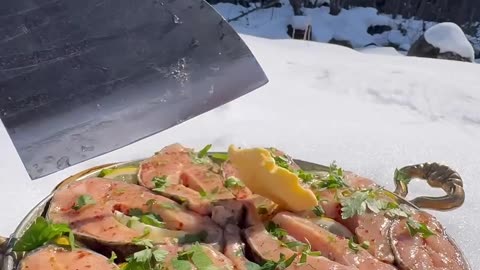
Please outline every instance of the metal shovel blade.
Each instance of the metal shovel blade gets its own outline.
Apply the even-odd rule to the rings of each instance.
[[[39,178],[96,156],[109,152],[166,129],[230,101],[259,87],[269,81],[249,49],[235,32],[213,8],[201,0],[3,0],[0,6],[0,116],[22,160],[32,179]]]

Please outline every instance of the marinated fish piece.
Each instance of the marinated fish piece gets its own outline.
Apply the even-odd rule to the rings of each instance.
[[[237,200],[238,199],[245,199],[251,196],[252,194],[251,190],[248,187],[247,188],[239,177],[239,175],[238,170],[234,167],[230,161],[226,161],[226,162],[222,164],[222,168],[223,176],[225,180],[224,185],[225,186],[230,190]]]
[[[231,260],[235,269],[240,270],[247,270],[249,266],[254,264],[246,258],[245,253],[245,245],[241,239],[241,231],[237,226],[229,224],[225,227],[224,232],[224,236],[226,243],[224,251],[225,256]]]
[[[360,216],[356,216],[343,221],[346,226],[355,233],[359,242],[361,243],[366,241],[369,243],[368,252],[381,261],[391,264],[394,262],[394,257],[388,236],[388,234],[392,221],[392,220],[384,215],[386,214],[382,212],[378,213],[368,212]]]
[[[273,219],[274,222],[284,229],[291,235],[300,241],[308,241],[314,250],[321,251],[324,256],[334,261],[345,265],[358,267],[360,269],[392,270],[393,269],[397,269],[391,265],[382,262],[378,260],[365,250],[361,248],[357,250],[352,250],[349,246],[349,241],[346,239],[338,236],[316,225],[312,222],[288,212],[280,212]]]
[[[214,222],[224,228],[227,224],[240,224],[244,215],[245,209],[243,201],[233,200],[226,200],[224,201],[219,201],[214,203],[212,211],[212,215],[211,217]]]
[[[414,222],[418,222],[427,226],[428,230],[432,231],[435,235],[422,235],[420,232],[412,236],[407,227],[408,219],[399,219],[394,221],[390,229],[390,238],[396,261],[400,269],[411,270],[461,270],[468,269],[464,263],[461,255],[449,239],[440,223],[432,216],[423,212],[416,211],[411,218]]]
[[[118,270],[120,268],[104,256],[87,249],[82,248],[78,248],[72,251],[59,247],[51,245],[48,245],[28,253],[21,261],[18,268],[20,270],[60,270],[58,269],[67,270]]]
[[[330,260],[322,256],[307,256],[306,263],[302,264],[299,261],[301,255],[290,249],[284,246],[282,242],[275,238],[267,232],[262,224],[258,224],[245,230],[245,236],[250,249],[253,253],[264,261],[271,261],[278,262],[282,254],[287,258],[296,257],[294,261],[287,269],[310,270],[314,269],[321,270],[354,270],[358,268],[346,266]]]
[[[150,189],[154,189],[163,195],[179,201],[185,202],[190,209],[199,213],[207,215],[211,213],[210,201],[233,199],[234,195],[229,190],[224,187],[223,178],[220,174],[220,170],[217,165],[212,162],[206,157],[198,158],[193,151],[178,144],[174,144],[164,148],[155,155],[141,163],[138,175],[140,184]]]
[[[128,215],[134,209],[141,212],[154,214],[159,216],[167,229],[185,231],[191,233],[207,232],[207,242],[221,243],[222,230],[208,218],[182,208],[179,204],[165,197],[151,193],[148,189],[140,186],[102,178],[90,178],[81,181],[75,182],[55,192],[52,199],[47,214],[48,219],[55,223],[68,223],[75,234],[99,241],[105,244],[126,244],[137,238],[142,236],[142,233],[120,223],[116,218],[114,212],[118,211]],[[78,208],[78,202],[88,197],[91,204],[86,204]],[[144,238],[148,238],[148,233],[143,233]]]

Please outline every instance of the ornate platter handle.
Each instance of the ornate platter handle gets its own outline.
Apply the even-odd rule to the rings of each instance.
[[[436,163],[424,163],[422,164],[407,166],[395,171],[394,181],[396,188],[394,193],[404,198],[408,193],[408,185],[411,180],[415,178],[426,180],[431,187],[437,188],[441,188],[446,192],[446,196],[436,197],[422,196],[409,201],[418,207],[436,210],[451,210],[459,207],[464,203],[465,197],[463,186],[463,182],[459,174],[454,170],[447,166]]]

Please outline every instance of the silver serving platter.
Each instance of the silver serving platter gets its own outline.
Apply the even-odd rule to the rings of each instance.
[[[462,180],[456,172],[447,166],[436,163],[425,163],[417,165],[407,166],[400,169],[403,173],[403,178],[407,177],[410,179],[416,178],[426,180],[431,187],[440,188],[445,189],[446,195],[441,197],[419,197],[409,201],[404,198],[408,192],[407,183],[395,175],[394,178],[396,189],[392,194],[396,197],[399,203],[405,204],[419,211],[424,211],[423,209],[432,209],[444,211],[451,210],[459,207],[463,204],[465,197]],[[55,190],[72,182],[77,181],[96,176],[104,169],[136,166],[143,160],[133,160],[135,161],[106,164],[91,168],[83,171],[64,180],[45,198],[34,207],[21,222],[15,231],[8,239],[3,238],[3,244],[0,240],[0,264],[3,270],[15,270],[18,264],[21,259],[21,255],[13,251],[13,247],[17,241],[35,220],[38,216],[44,216],[48,208],[51,199]],[[293,159],[294,162],[299,165],[302,170],[314,173],[327,173],[330,167],[301,160]],[[464,264],[464,270],[472,270],[464,254],[452,238],[447,235],[448,239],[459,251]]]

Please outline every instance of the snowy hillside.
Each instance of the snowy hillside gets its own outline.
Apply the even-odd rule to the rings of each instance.
[[[429,28],[437,23],[397,17],[395,20],[390,15],[378,14],[375,8],[352,8],[348,10],[344,10],[337,16],[330,15],[328,6],[310,9],[303,9],[312,25],[312,40],[325,43],[332,39],[349,41],[354,48],[361,48],[370,45],[394,47],[401,51],[406,52],[415,41]],[[292,8],[287,1],[282,1],[283,5],[279,8],[259,9],[230,23],[238,32],[261,37],[277,39],[288,39],[287,25],[295,23]],[[255,7],[247,8],[242,6],[222,3],[213,6],[227,19],[235,18]],[[480,50],[480,37],[468,37],[478,50]],[[371,34],[367,32],[370,26],[380,27]]]

